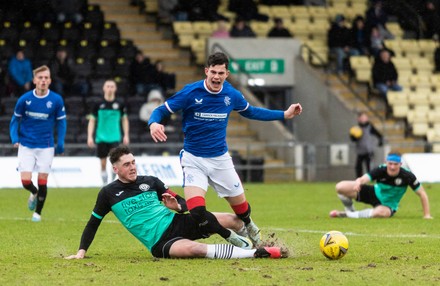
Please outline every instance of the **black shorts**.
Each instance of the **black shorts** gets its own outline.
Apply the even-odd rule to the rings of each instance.
[[[374,207],[381,205],[383,204],[380,201],[377,197],[375,193],[374,185],[362,185],[360,191],[357,196],[356,201],[361,202],[372,205]],[[396,211],[390,208],[391,212],[391,217],[395,212]]]
[[[199,229],[198,225],[190,215],[191,214],[176,214],[174,217],[172,222],[168,228],[157,243],[153,246],[151,252],[154,257],[161,258],[170,258],[169,252],[172,244],[177,241],[183,239],[195,240],[199,239],[204,238]]]
[[[97,143],[96,156],[99,158],[106,158],[108,155],[111,149],[115,148],[116,147],[120,144],[119,142],[115,142],[113,143]]]

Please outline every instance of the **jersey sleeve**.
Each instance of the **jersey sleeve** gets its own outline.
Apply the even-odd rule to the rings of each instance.
[[[64,102],[61,96],[59,96],[58,99],[58,104],[56,112],[56,119],[59,120],[64,119],[66,118],[66,114],[65,109]]]
[[[421,184],[416,177],[412,172],[408,172],[409,185],[412,190],[417,191],[421,186]]]
[[[111,207],[105,191],[104,187],[99,193],[93,210],[92,215],[97,218],[101,220],[102,220],[105,215],[109,212],[111,211]]]

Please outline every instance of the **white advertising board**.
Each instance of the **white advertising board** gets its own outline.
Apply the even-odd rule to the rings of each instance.
[[[440,182],[440,174],[439,170],[440,162],[440,154],[426,153],[409,153],[403,155],[402,158],[403,166],[409,169],[416,175],[417,179],[421,182],[427,182],[431,183]]]
[[[48,183],[48,187],[102,187],[102,182],[100,168],[100,160],[95,157],[55,157],[52,166],[52,171],[49,176]],[[157,156],[137,156],[136,161],[139,175],[150,175],[158,177],[165,183],[170,186],[181,186],[183,181],[183,176],[178,155],[165,157]],[[19,171],[17,171],[18,161],[16,157],[1,157],[0,159],[2,178],[0,181],[0,188],[22,188]],[[37,182],[37,174],[33,174],[33,179],[35,185]],[[111,172],[110,164],[108,164],[108,172]]]

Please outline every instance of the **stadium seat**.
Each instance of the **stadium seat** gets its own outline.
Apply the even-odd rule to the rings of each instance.
[[[99,58],[103,58],[111,61],[116,57],[118,52],[118,46],[117,48],[116,44],[111,44],[113,43],[106,40],[101,40],[98,46],[97,57]]]
[[[117,76],[124,78],[128,78],[130,75],[130,69],[131,59],[122,57],[118,57],[114,62],[114,68],[113,73],[116,77]]]
[[[75,116],[77,117],[85,115],[85,103],[82,96],[70,96],[66,98],[65,97],[64,101],[66,112],[70,116]]]
[[[97,58],[94,63],[94,76],[100,78],[108,78],[112,75],[113,71],[113,65],[111,60],[107,59],[100,57],[102,58]]]
[[[101,38],[102,31],[101,27],[97,26],[96,26],[90,22],[83,22],[80,37],[81,40],[85,40],[90,44],[94,44],[99,42]]]
[[[36,46],[35,59],[46,61],[48,61],[54,58],[56,51],[57,47],[55,42],[51,42],[44,40],[46,39],[41,39]]]
[[[102,11],[101,10],[99,5],[95,4],[89,4],[87,7],[86,11],[84,13],[84,20],[85,22],[89,22],[98,27],[102,26],[102,25],[104,21],[104,16]]]
[[[73,43],[77,42],[79,40],[80,36],[80,30],[76,25],[71,22],[65,22],[63,28],[61,32],[61,38]]]
[[[75,57],[80,58],[86,59],[90,60],[96,57],[97,51],[97,49],[94,43],[89,43],[89,41],[85,39],[84,39],[80,41],[79,42],[76,47],[75,52]]]
[[[177,21],[173,22],[173,29],[174,33],[177,37],[177,42],[179,47],[185,48],[190,47],[191,43],[191,42],[195,37],[192,22],[186,21]]]
[[[120,41],[120,33],[119,28],[118,28],[116,23],[107,21],[107,22],[104,23],[102,31],[101,40],[103,40],[107,41],[111,44],[114,44]]]
[[[34,25],[29,21],[25,21],[23,24],[23,25],[18,37],[20,39],[26,40],[29,44],[30,42],[34,43],[37,43],[39,38],[41,37],[40,28]]]
[[[60,29],[55,23],[49,22],[44,22],[42,26],[41,34],[41,38],[46,39],[46,41],[51,42],[56,42],[59,40],[60,36]]]
[[[204,39],[210,36],[214,30],[215,29],[215,25],[213,26],[211,22],[205,21],[195,21],[197,22],[193,22],[192,27],[193,25],[194,34],[200,39]]]
[[[0,39],[6,40],[7,42],[14,43],[18,39],[19,31],[18,27],[13,23],[9,21],[6,21],[2,22],[0,33]]]

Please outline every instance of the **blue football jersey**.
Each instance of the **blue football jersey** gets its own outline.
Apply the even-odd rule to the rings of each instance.
[[[18,142],[22,145],[31,148],[45,148],[54,146],[54,128],[57,120],[65,120],[66,116],[64,104],[62,97],[58,94],[49,90],[48,95],[41,97],[35,95],[35,91],[33,90],[22,95],[17,101],[14,112],[14,116],[18,118],[19,123],[18,130],[14,130],[18,126],[11,126],[10,134],[13,143]]]
[[[261,120],[280,120],[284,118],[284,111],[277,111],[260,108],[251,107],[242,94],[229,83],[225,81],[222,89],[218,92],[209,91],[204,80],[201,80],[187,85],[155,110],[150,118],[149,124],[156,122],[160,122],[164,117],[181,110],[182,112],[182,124],[184,135],[184,149],[194,155],[200,157],[216,157],[222,155],[228,151],[226,140],[226,130],[230,113],[234,110],[249,118]]]

